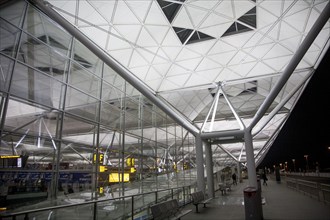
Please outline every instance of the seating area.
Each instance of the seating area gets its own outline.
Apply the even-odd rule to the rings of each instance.
[[[219,190],[221,191],[222,195],[226,195],[228,191],[231,191],[231,186],[232,184],[228,182],[224,183],[220,183],[219,186]]]
[[[198,191],[196,192],[195,192],[191,194],[193,206],[194,204],[196,208],[196,213],[198,213],[198,206],[199,204],[203,204],[205,209],[207,203],[208,203],[213,199],[211,198],[206,199],[204,193],[202,191]]]
[[[152,215],[152,219],[155,220],[167,219],[172,220],[179,219],[184,216],[188,214],[193,211],[191,209],[185,210],[180,209],[177,199],[173,199],[171,200],[170,200],[155,204],[150,207]]]

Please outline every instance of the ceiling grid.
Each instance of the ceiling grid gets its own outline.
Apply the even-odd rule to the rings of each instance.
[[[296,0],[278,0],[274,1],[260,0],[231,0],[221,1],[189,0],[168,1],[164,0],[123,0],[119,1],[87,0],[72,1],[48,0],[59,14],[77,28],[96,44],[142,81],[152,90],[200,127],[208,112],[218,83],[222,82],[224,90],[244,124],[248,124],[280,76],[316,20],[327,4],[327,0],[304,1]],[[311,72],[329,41],[330,25],[329,20],[298,66],[296,71],[278,96],[268,112],[272,110],[276,104],[281,102],[304,77]],[[263,130],[255,145],[257,153],[286,118],[292,109],[299,95],[295,95]],[[240,129],[222,94],[219,99],[214,129],[223,130]],[[242,143],[224,144],[222,146],[239,159]],[[85,69],[92,70],[95,64],[86,55],[80,55],[92,66]],[[224,157],[222,150],[216,148],[214,153]],[[85,82],[80,77],[79,86],[83,87]],[[43,56],[37,52],[35,56]],[[61,38],[54,41],[61,42]],[[87,84],[93,88],[94,84]],[[245,160],[244,153],[241,160]]]

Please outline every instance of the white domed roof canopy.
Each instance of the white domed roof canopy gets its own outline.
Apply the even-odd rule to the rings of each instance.
[[[151,93],[156,95],[176,111],[181,113],[183,118],[203,133],[215,132],[240,131],[252,125],[254,137],[254,152],[257,162],[262,159],[281,127],[291,112],[301,93],[329,46],[330,22],[328,20],[293,72],[272,99],[268,96],[275,87],[315,22],[327,5],[328,0],[280,0],[274,1],[252,0],[211,1],[201,0],[130,0],[114,1],[92,0],[50,0],[51,7],[107,54],[119,63]],[[213,156],[220,160],[229,156],[239,161],[246,161],[244,150],[241,143],[232,143],[231,137],[216,138],[212,135],[208,137],[213,144]],[[258,115],[261,108],[269,100],[269,105],[258,121],[254,120]],[[93,64],[87,53],[79,55],[86,64]],[[236,141],[241,138],[233,137]]]

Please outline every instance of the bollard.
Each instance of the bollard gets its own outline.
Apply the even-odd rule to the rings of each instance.
[[[263,219],[262,208],[260,193],[258,191],[255,187],[248,187],[244,189],[244,197],[245,215],[245,219],[248,220],[261,220]]]

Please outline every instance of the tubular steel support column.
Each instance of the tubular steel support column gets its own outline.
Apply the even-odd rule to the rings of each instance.
[[[214,186],[213,169],[213,164],[212,153],[211,144],[205,141],[204,140],[205,152],[206,169],[207,177],[207,184],[208,194],[208,198],[213,198],[215,197]]]
[[[256,170],[255,163],[254,155],[253,142],[251,131],[252,130],[246,129],[245,130],[244,136],[245,144],[246,156],[247,162],[248,176],[249,186],[257,188],[258,187],[257,182]]]
[[[324,9],[318,18],[315,22],[310,30],[288,64],[285,69],[283,73],[262,104],[255,115],[249,127],[252,128],[255,126],[264,115],[267,110],[292,74],[295,69],[300,62],[311,45],[328,20],[330,16],[330,3],[327,3]]]
[[[246,220],[262,220],[263,218],[262,204],[261,195],[260,189],[258,189],[258,185],[256,173],[255,161],[254,156],[253,141],[251,131],[250,129],[245,129],[244,137],[245,141],[245,146],[247,162],[248,176],[249,185],[248,187],[244,189],[244,198],[245,214]],[[253,214],[253,216],[250,215]]]
[[[199,134],[195,136],[196,150],[196,155],[197,173],[197,187],[199,191],[203,191],[205,194],[205,189],[204,172],[204,167],[203,150],[203,143],[201,138]]]
[[[237,162],[237,175],[238,173],[237,178],[239,183],[241,183],[242,178],[241,174],[241,170],[240,166],[241,166],[240,162]]]

